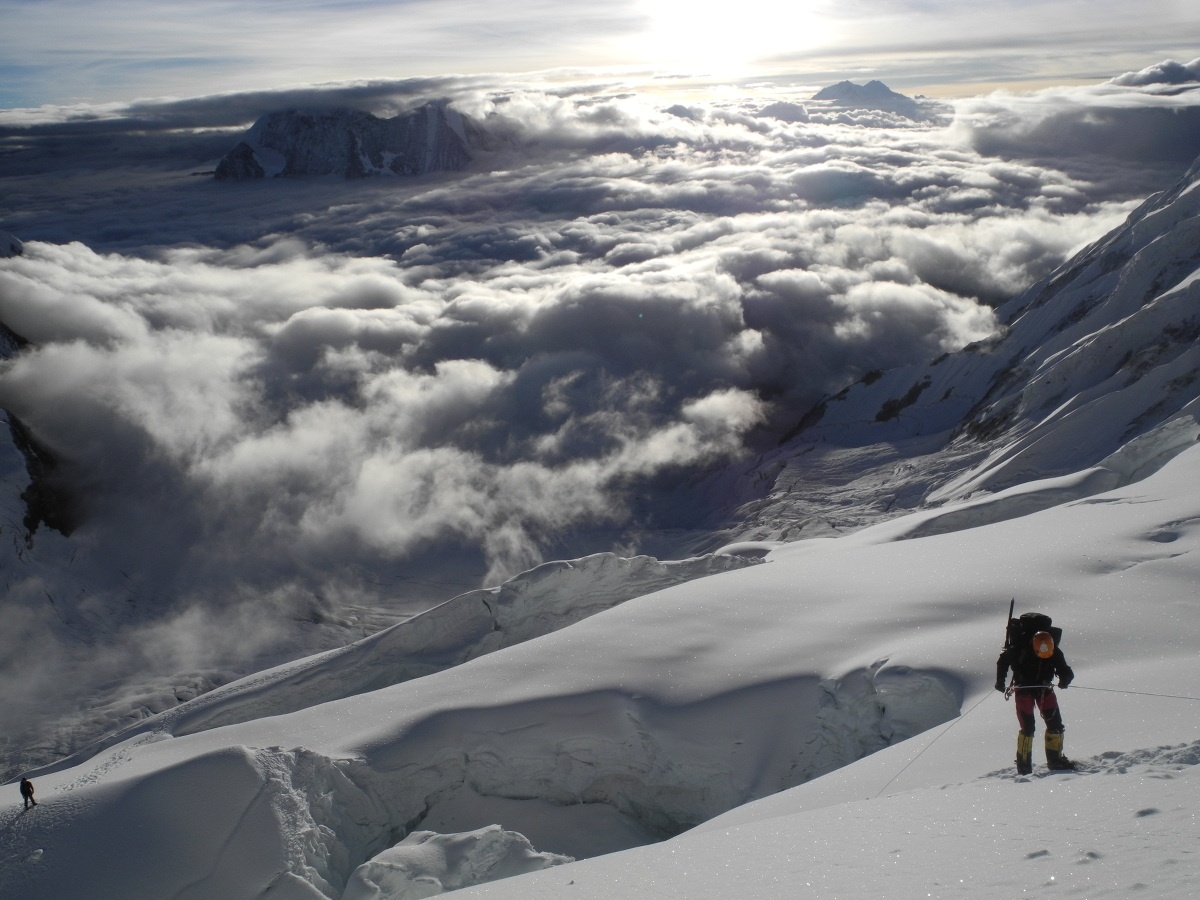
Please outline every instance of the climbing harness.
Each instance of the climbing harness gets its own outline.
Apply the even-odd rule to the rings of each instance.
[[[1056,686],[1052,684],[1040,685],[1018,685],[1014,682],[1009,684],[1003,695],[1006,700],[1010,699],[1013,694],[1019,690],[1041,690],[1052,689]]]

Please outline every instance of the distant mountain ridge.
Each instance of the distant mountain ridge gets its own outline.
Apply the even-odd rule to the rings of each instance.
[[[277,177],[339,176],[349,178],[383,175],[411,176],[446,171],[461,171],[471,163],[475,151],[488,148],[487,134],[479,124],[442,102],[433,102],[385,120],[363,111],[344,108],[322,109],[294,109],[272,112],[260,118],[219,162],[214,173],[217,180],[235,181]]]

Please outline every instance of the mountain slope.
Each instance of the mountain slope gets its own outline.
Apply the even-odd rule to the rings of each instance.
[[[1134,441],[1180,416],[1194,421],[1200,395],[1200,167],[1195,165],[1175,187],[1144,202],[1122,226],[1070,259],[1050,276],[996,310],[1004,329],[998,336],[927,364],[874,373],[815,407],[784,444],[755,463],[743,480],[748,497],[739,514],[743,524],[718,538],[784,539],[839,532],[906,512],[1007,489],[1031,479],[1065,475],[1103,464],[1112,470],[1103,487],[1114,487],[1131,474],[1125,468],[1147,463]]]
[[[415,831],[457,836],[436,846],[469,847],[491,825],[526,836],[533,851],[587,858],[668,838],[756,800],[767,805],[728,815],[731,829],[788,818],[785,834],[832,821],[809,812],[878,797],[889,806],[854,816],[888,823],[895,803],[936,810],[930,786],[963,783],[959,811],[1010,777],[1015,728],[1010,709],[991,688],[1007,600],[1053,614],[1079,679],[1065,700],[1069,751],[1091,770],[1153,774],[1154,765],[1194,766],[1195,727],[1174,705],[1200,696],[1194,657],[1200,626],[1189,593],[1200,576],[1200,471],[1193,349],[1186,335],[1195,305],[1194,225],[1198,195],[1195,169],[1175,190],[1148,202],[1122,227],[1000,311],[1007,329],[993,341],[925,366],[878,374],[827,403],[771,462],[776,480],[827,478],[819,503],[878,523],[835,540],[800,541],[773,547],[765,564],[705,577],[639,597],[525,642],[470,659],[476,639],[500,641],[477,596],[427,617],[452,667],[438,669],[405,643],[402,630],[244,681],[170,715],[67,769],[35,773],[41,806],[0,812],[0,898],[171,896],[251,900],[347,897],[408,853],[389,849]],[[806,507],[793,496],[768,496],[755,514],[784,510],[801,522]],[[663,852],[716,853],[701,830]],[[525,877],[561,888],[571,866]],[[569,587],[544,599],[567,616],[575,600]],[[690,897],[709,891],[680,871],[670,877]],[[1181,755],[1154,755],[1154,746],[1182,742]],[[473,889],[521,892],[517,882]],[[795,883],[762,894],[794,897]],[[130,834],[147,835],[150,845],[131,846]],[[893,798],[926,790],[923,800]]]

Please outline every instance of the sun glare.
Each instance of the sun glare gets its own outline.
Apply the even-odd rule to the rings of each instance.
[[[704,69],[709,72],[743,71],[760,67],[772,57],[810,50],[823,44],[832,34],[832,22],[822,12],[830,5],[824,0],[735,0],[719,3],[708,0],[639,0],[648,22],[641,51],[646,61],[662,65]]]

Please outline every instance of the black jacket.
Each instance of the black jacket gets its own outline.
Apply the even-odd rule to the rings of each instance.
[[[996,683],[998,687],[1005,683],[1008,671],[1012,669],[1015,684],[1019,686],[1051,685],[1056,675],[1059,680],[1059,685],[1064,688],[1073,680],[1074,675],[1061,650],[1056,645],[1052,657],[1045,659],[1037,656],[1031,647],[1014,646],[1003,650],[997,662],[997,676]]]

